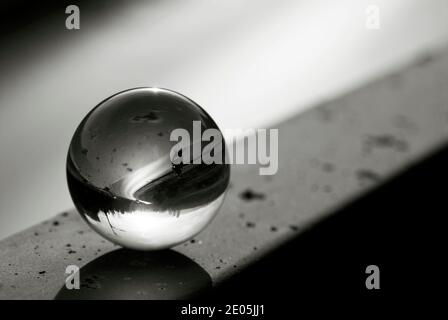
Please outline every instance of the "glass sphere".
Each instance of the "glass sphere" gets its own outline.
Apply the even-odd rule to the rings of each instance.
[[[199,120],[201,132],[210,129],[219,130],[212,118],[196,103],[180,94],[169,90],[156,88],[137,88],[118,93],[101,102],[82,120],[73,137],[69,148],[67,160],[67,176],[69,191],[76,207],[86,222],[101,235],[111,241],[124,247],[142,250],[152,250],[168,248],[192,238],[208,225],[217,213],[223,201],[229,181],[230,167],[225,161],[208,164],[194,161],[173,164],[171,152],[178,140],[170,139],[172,131],[176,129],[185,129],[192,138],[188,147],[200,146],[201,151],[210,143],[194,132],[192,123]],[[220,156],[225,157],[226,149],[224,139],[221,134],[220,141],[214,141]],[[182,156],[182,149],[177,155]]]

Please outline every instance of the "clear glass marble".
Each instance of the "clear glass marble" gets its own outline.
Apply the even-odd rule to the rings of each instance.
[[[111,241],[124,247],[142,250],[154,250],[168,248],[192,238],[209,224],[216,214],[223,201],[229,181],[230,169],[229,164],[183,164],[173,165],[170,155],[170,151],[177,141],[170,141],[170,134],[174,129],[183,128],[193,136],[193,121],[200,121],[202,132],[209,128],[219,129],[211,117],[196,103],[182,95],[169,90],[156,88],[137,88],[121,92],[105,100],[98,105],[82,120],[73,137],[69,149],[67,160],[67,177],[70,193],[77,209],[88,224],[101,235]],[[219,149],[224,158],[226,151],[224,137]],[[203,149],[209,142],[191,141],[191,145],[199,143]]]

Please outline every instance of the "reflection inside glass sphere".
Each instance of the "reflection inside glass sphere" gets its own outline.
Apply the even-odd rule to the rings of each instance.
[[[169,153],[178,141],[170,141],[170,135],[173,130],[181,128],[187,130],[194,138],[192,122],[200,121],[201,129],[219,129],[210,116],[193,101],[177,93],[165,89],[147,88],[138,88],[119,93],[103,101],[85,117],[75,132],[70,145],[67,161],[67,176],[70,193],[78,210],[91,227],[109,240],[125,247],[144,250],[162,249],[176,245],[192,237],[202,230],[213,218],[222,204],[229,181],[230,169],[229,164],[184,163],[173,165]],[[190,147],[200,145],[201,150],[211,142],[199,140],[191,140]],[[218,152],[223,159],[226,153],[225,143],[221,135]]]

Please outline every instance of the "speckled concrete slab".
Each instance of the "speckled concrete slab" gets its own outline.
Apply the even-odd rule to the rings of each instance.
[[[335,209],[445,143],[448,139],[448,53],[443,51],[437,55],[428,55],[401,71],[390,75],[302,114],[278,125],[279,133],[279,172],[274,176],[259,176],[257,165],[233,166],[231,186],[221,212],[208,228],[192,240],[164,253],[137,253],[119,249],[90,230],[74,210],[64,213],[0,242],[0,299],[38,299],[69,298],[70,294],[64,290],[66,265],[81,266],[82,287],[71,297],[86,298],[184,298],[199,290],[220,282],[293,237],[312,224],[330,214]]]

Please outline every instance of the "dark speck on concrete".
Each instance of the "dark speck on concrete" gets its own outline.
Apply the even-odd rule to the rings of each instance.
[[[256,226],[255,223],[251,222],[247,222],[246,225],[247,228],[254,228]]]
[[[160,137],[164,136],[163,135],[162,131],[161,133],[160,131],[157,135]]]
[[[356,172],[356,173],[358,180],[361,182],[367,181],[372,182],[377,182],[381,180],[381,178],[379,174],[371,170],[367,169],[361,169]]]
[[[191,239],[190,242],[191,244],[192,242],[192,244],[196,242],[196,240],[195,239]]]
[[[79,232],[78,230],[78,234],[82,234],[80,235],[84,234],[84,231],[80,230]]]
[[[69,249],[68,254],[74,254],[77,252],[74,250],[70,250]]]
[[[131,168],[127,168],[127,171],[132,172],[134,170]]]
[[[61,215],[61,216],[66,217],[68,217],[69,213],[67,212],[63,212]]]
[[[96,160],[100,160],[100,156],[99,158],[97,155]]]
[[[278,230],[277,227],[273,226],[272,225],[270,229],[271,231],[272,232],[276,232]]]
[[[322,164],[322,169],[324,172],[328,172],[329,173],[334,171],[334,165],[332,163],[326,162]]]
[[[128,163],[122,163],[122,166],[126,167],[127,165],[128,167]]]
[[[71,244],[69,243],[65,245],[67,246],[65,247],[71,247]]]
[[[59,222],[58,221],[54,221],[53,224],[53,226],[58,226],[59,224]]]
[[[84,245],[82,245],[82,248],[86,248],[86,246]]]
[[[37,232],[35,232],[34,235],[37,236],[40,234]]]
[[[435,60],[436,57],[435,56],[433,53],[427,53],[422,55],[416,59],[416,65],[419,66],[423,66],[428,64]]]
[[[298,226],[294,225],[290,225],[290,229],[295,232],[297,232],[299,230]]]
[[[81,151],[83,155],[87,155],[88,151],[88,149],[84,148],[82,148]]]
[[[254,251],[258,250],[258,249],[255,245],[253,248]]]
[[[39,271],[40,272],[38,273],[42,275],[46,273],[46,271]]]
[[[370,153],[373,149],[378,148],[388,148],[403,152],[408,151],[408,144],[407,142],[396,137],[392,135],[384,134],[385,135],[368,136],[364,143],[364,152]]]
[[[242,199],[246,201],[259,200],[261,200],[265,199],[265,194],[256,192],[251,190],[252,189],[248,189],[240,193],[241,200]]]

